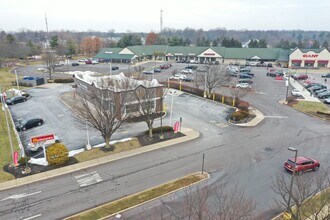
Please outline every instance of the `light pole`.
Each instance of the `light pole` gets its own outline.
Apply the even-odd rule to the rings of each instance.
[[[286,82],[286,88],[287,86],[286,93],[286,103],[288,100],[288,94],[290,82],[290,76],[289,76],[287,81]]]
[[[290,185],[289,195],[287,207],[287,212],[291,213],[290,211],[290,207],[291,197],[293,185],[294,176],[295,176],[296,165],[298,150],[292,147],[289,147],[288,150],[291,151],[295,152],[295,156],[294,163],[293,172]]]
[[[110,61],[110,77],[112,74],[112,63]]]
[[[163,127],[162,123],[163,111],[163,97],[161,97],[161,116],[160,120],[161,126],[161,133],[159,137],[160,139],[164,139],[163,130],[162,126]]]
[[[206,98],[206,78],[207,72],[205,72],[204,77],[204,98]]]
[[[17,87],[18,91],[20,90],[19,87],[18,77],[17,74],[17,70],[14,70],[16,78]]]
[[[172,97],[171,98],[171,108],[170,112],[171,110],[170,115],[170,126],[172,126],[172,112],[173,108],[174,94],[177,92],[175,91],[171,92],[173,91],[169,91],[169,93],[170,93]]]
[[[86,130],[87,142],[86,149],[88,150],[92,149],[91,148],[89,137],[89,132],[87,120],[86,118]]]

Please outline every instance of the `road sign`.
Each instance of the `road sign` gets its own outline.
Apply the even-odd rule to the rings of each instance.
[[[54,134],[49,134],[45,135],[32,137],[30,139],[31,143],[34,143],[32,144],[37,143],[43,141],[52,140],[56,137],[55,136]]]

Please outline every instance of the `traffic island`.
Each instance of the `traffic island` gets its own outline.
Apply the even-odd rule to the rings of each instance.
[[[136,207],[143,204],[154,200],[190,186],[198,183],[209,178],[211,176],[205,172],[198,172],[170,182],[161,185],[123,198],[100,206],[95,208],[66,218],[66,220],[77,220],[84,219],[88,220],[103,219],[112,217],[128,210]]]

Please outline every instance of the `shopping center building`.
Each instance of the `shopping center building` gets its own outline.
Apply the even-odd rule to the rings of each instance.
[[[236,48],[214,47],[175,46],[159,45],[147,45],[145,46],[131,46],[124,48],[104,48],[93,58],[97,58],[102,61],[109,62],[130,63],[156,59],[170,61],[188,62],[193,61],[196,63],[211,63],[236,64],[243,65],[247,62],[254,62],[278,64],[284,67],[295,68],[330,68],[330,54],[328,50],[324,48],[320,49],[301,49],[297,48],[293,50],[286,50],[279,48]]]

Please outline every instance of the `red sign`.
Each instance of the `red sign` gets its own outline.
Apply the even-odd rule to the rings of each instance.
[[[177,123],[176,121],[173,128],[174,130],[174,132],[178,132],[180,123],[178,120]]]
[[[18,164],[18,153],[16,150],[14,153],[14,165]]]
[[[35,143],[43,141],[52,140],[55,138],[54,134],[50,134],[46,135],[39,136],[33,137],[31,137],[31,143]]]
[[[318,56],[318,54],[304,54],[303,57],[306,58],[317,58]]]

